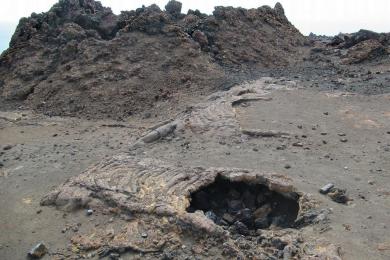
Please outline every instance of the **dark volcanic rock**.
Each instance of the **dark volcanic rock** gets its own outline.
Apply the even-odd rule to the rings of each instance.
[[[307,82],[306,86],[315,87],[328,90],[330,89],[371,95],[388,93],[390,90],[388,83],[389,72],[386,68],[390,65],[390,33],[378,33],[366,30],[361,30],[357,32],[349,34],[340,34],[334,37],[318,36],[312,34],[308,37],[312,45],[310,53],[304,60],[309,62],[306,64],[315,63],[323,75],[327,75],[325,81],[320,83],[316,82],[319,78],[313,74],[314,70],[307,68],[302,75],[306,78]],[[347,138],[341,138],[340,142],[348,142]],[[322,139],[323,145],[329,142]]]
[[[345,189],[333,188],[332,188],[328,195],[332,200],[338,203],[345,204],[350,200],[346,194],[346,190]]]
[[[209,93],[213,90],[232,84],[231,72],[249,73],[258,68],[284,66],[295,60],[306,40],[288,21],[280,4],[273,9],[267,6],[248,10],[242,8],[216,7],[213,15],[202,14],[198,11],[189,11],[187,15],[181,14],[181,2],[169,1],[164,12],[156,5],[123,12],[118,16],[95,0],[61,0],[45,13],[32,15],[28,18],[22,18],[11,40],[10,48],[0,56],[0,98],[21,102],[38,111],[51,115],[77,115],[97,118],[108,117],[122,118],[131,115],[144,114],[145,108],[154,114],[162,114],[162,105],[179,106],[183,101],[176,96],[193,96],[197,94]]]
[[[361,30],[357,32],[350,34],[340,34],[334,37],[333,38],[328,45],[339,49],[346,50],[345,54],[340,58],[342,58],[341,62],[344,64],[355,64],[369,61],[373,61],[388,57],[390,53],[390,33],[378,33],[367,30]]]
[[[374,60],[381,57],[387,56],[388,53],[386,48],[377,40],[367,40],[359,43],[350,48],[342,61],[343,63],[347,64],[360,63],[366,61]]]
[[[247,235],[249,234],[249,230],[247,226],[243,223],[239,221],[237,221],[234,223],[234,227],[236,231],[236,232],[242,235]]]
[[[270,222],[268,218],[258,218],[257,220],[256,218],[254,222],[255,228],[260,229],[265,229],[269,227],[270,225],[269,221]]]
[[[32,248],[28,254],[29,257],[32,258],[37,259],[42,257],[48,252],[47,248],[44,243],[40,243],[38,244]]]
[[[170,0],[166,6],[165,7],[166,11],[170,14],[175,17],[177,17],[181,14],[182,4],[183,3],[174,0]]]
[[[192,213],[201,210],[206,213],[204,215],[218,225],[229,226],[229,230],[240,234],[246,234],[249,230],[253,231],[257,229],[265,229],[269,228],[271,224],[278,227],[292,227],[297,217],[299,208],[298,204],[293,197],[289,199],[280,194],[271,191],[261,185],[251,185],[244,182],[231,182],[221,178],[217,178],[214,183],[192,194],[190,207],[186,210]]]
[[[383,38],[385,34],[381,34],[367,30],[361,30],[355,33],[349,34],[340,34],[334,37],[330,45],[336,46],[337,45],[342,45],[343,48],[349,48],[361,42],[368,40],[381,40],[379,39],[386,40]]]

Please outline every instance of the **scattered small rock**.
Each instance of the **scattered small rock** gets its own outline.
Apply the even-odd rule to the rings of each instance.
[[[3,147],[3,150],[6,151],[11,149],[14,147],[11,145],[7,145]]]
[[[203,252],[203,248],[201,246],[195,245],[191,248],[191,250],[192,252],[198,255],[202,254]]]
[[[344,143],[348,142],[348,139],[344,138],[340,139],[340,141]]]
[[[312,224],[320,224],[320,223],[324,224],[328,222],[329,218],[330,217],[328,217],[332,210],[328,209],[312,209],[306,212],[297,219],[295,223],[296,227],[301,227]]]
[[[89,216],[93,214],[93,210],[91,209],[89,209],[86,211],[86,215]]]
[[[120,258],[120,254],[116,253],[111,253],[109,256],[110,259],[114,260],[118,260]]]
[[[303,143],[299,142],[294,143],[292,145],[296,147],[303,147]]]
[[[284,248],[287,244],[287,243],[283,241],[279,238],[272,238],[271,242],[274,247],[280,250],[283,250]]]
[[[237,215],[238,220],[246,225],[251,225],[252,219],[253,221],[253,216],[252,212],[249,208],[245,208],[245,209],[239,211]]]
[[[265,229],[269,227],[270,226],[270,222],[268,218],[258,218],[257,220],[256,218],[254,222],[255,228],[260,229]]]
[[[334,201],[338,203],[345,204],[350,200],[346,194],[346,190],[345,189],[333,188],[332,188],[328,194],[329,197]]]
[[[330,191],[334,186],[334,184],[330,183],[327,184],[320,189],[319,192],[322,194],[326,194],[330,192]]]
[[[229,224],[233,224],[235,220],[235,218],[230,214],[226,213],[222,215],[223,220],[224,220]]]
[[[41,242],[32,248],[28,254],[29,257],[34,258],[40,258],[44,256],[48,251],[47,248],[43,242]]]
[[[242,235],[247,235],[249,234],[249,230],[247,226],[243,223],[239,221],[237,221],[234,223],[234,227],[237,232],[238,233]]]
[[[358,197],[363,200],[367,200],[366,196],[362,194],[358,194]]]
[[[351,231],[352,227],[350,224],[343,224],[344,229],[347,231]]]
[[[214,212],[210,211],[207,211],[205,214],[205,216],[214,222],[218,221],[217,220],[217,216]]]

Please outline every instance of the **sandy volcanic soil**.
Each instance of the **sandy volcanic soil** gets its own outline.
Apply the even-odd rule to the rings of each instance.
[[[243,103],[231,109],[239,130],[256,129],[260,131],[277,131],[288,133],[288,137],[252,137],[222,128],[213,128],[213,123],[226,119],[216,116],[224,112],[211,109],[198,118],[199,125],[210,124],[208,131],[178,131],[154,143],[130,150],[130,145],[160,119],[128,119],[123,122],[107,121],[89,121],[75,118],[47,117],[27,111],[14,110],[0,113],[0,136],[1,152],[0,161],[3,165],[0,169],[0,259],[24,259],[29,249],[38,242],[44,241],[50,250],[44,259],[79,257],[86,254],[77,250],[69,243],[74,235],[87,233],[92,229],[116,229],[127,220],[110,212],[100,212],[86,217],[85,210],[66,212],[50,207],[42,207],[38,204],[44,195],[70,178],[79,174],[90,166],[119,153],[127,153],[140,158],[149,157],[187,166],[244,168],[278,173],[289,177],[300,192],[311,194],[313,199],[319,202],[319,208],[331,209],[330,222],[325,230],[314,226],[303,229],[302,234],[304,238],[317,237],[341,247],[342,259],[390,259],[390,241],[389,237],[390,217],[390,94],[370,96],[334,91],[330,92],[301,88],[299,83],[269,79],[246,84],[243,88],[255,88],[261,85],[266,99]],[[341,188],[345,188],[351,201],[345,205],[337,203],[318,193],[318,189],[330,182]],[[130,252],[122,255],[123,259],[162,257],[160,255],[144,255]],[[216,258],[221,254],[212,250],[198,253],[198,258]],[[190,239],[181,243],[191,248]]]

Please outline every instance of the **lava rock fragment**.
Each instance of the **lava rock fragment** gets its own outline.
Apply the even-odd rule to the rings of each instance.
[[[48,250],[44,243],[42,242],[40,243],[39,243],[31,249],[28,255],[30,258],[34,258],[37,259],[43,257],[48,251]]]

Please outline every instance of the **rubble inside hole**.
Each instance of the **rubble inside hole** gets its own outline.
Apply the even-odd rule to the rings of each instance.
[[[191,213],[199,210],[203,211],[206,217],[210,219],[218,225],[223,226],[227,229],[245,235],[249,234],[251,230],[277,228],[293,228],[299,212],[299,195],[295,193],[282,194],[271,190],[265,185],[242,182],[233,182],[222,177],[218,176],[212,184],[201,189],[191,194],[191,201],[190,205],[186,210]]]

